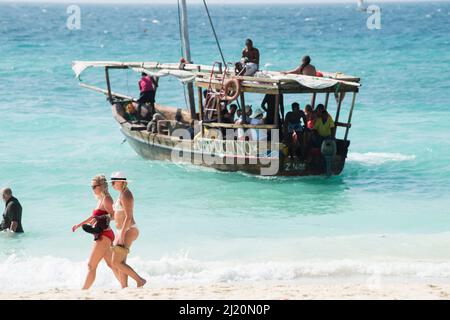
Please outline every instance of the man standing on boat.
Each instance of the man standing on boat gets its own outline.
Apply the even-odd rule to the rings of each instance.
[[[253,42],[251,39],[247,39],[245,45],[246,43],[246,47],[242,50],[242,57],[241,61],[236,64],[236,68],[240,75],[248,76],[252,76],[259,70],[260,54],[258,49],[253,46]]]
[[[15,233],[22,233],[24,232],[21,221],[22,219],[22,207],[18,200],[12,195],[12,191],[9,187],[2,190],[2,197],[5,203],[5,210],[3,214],[3,220],[0,226],[0,231],[8,230]]]
[[[142,104],[149,103],[150,103],[151,109],[150,107],[150,112],[153,116],[154,112],[154,108],[156,89],[156,84],[154,80],[148,75],[144,73],[140,74],[142,75],[140,82],[139,80],[140,97],[138,101],[139,105],[138,110],[138,115],[142,114],[141,113],[141,108]]]

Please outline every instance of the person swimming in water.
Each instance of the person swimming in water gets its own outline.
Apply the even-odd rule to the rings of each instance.
[[[74,232],[81,227],[86,231],[94,234],[94,244],[88,264],[88,271],[83,288],[83,290],[89,289],[94,283],[96,276],[96,271],[99,263],[103,259],[112,270],[119,281],[120,281],[118,270],[113,267],[111,246],[115,238],[114,233],[109,226],[109,222],[114,217],[113,200],[108,191],[108,185],[106,177],[102,175],[93,177],[91,186],[96,198],[98,199],[96,208],[94,210],[91,216],[82,222],[72,227],[72,231]]]
[[[132,194],[128,187],[129,182],[126,177],[122,172],[114,172],[111,177],[111,182],[114,189],[120,193],[119,197],[113,205],[115,222],[117,231],[117,237],[114,241],[112,260],[113,267],[117,269],[119,273],[119,278],[122,288],[128,287],[128,277],[130,277],[136,281],[138,287],[142,287],[146,284],[146,280],[137,274],[126,262],[126,260],[133,242],[139,237],[139,231],[134,218],[134,199]]]

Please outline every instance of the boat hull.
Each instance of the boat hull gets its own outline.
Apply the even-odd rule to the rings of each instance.
[[[271,156],[263,156],[255,157],[237,154],[209,153],[204,154],[204,150],[196,148],[195,143],[191,141],[181,140],[166,136],[139,131],[133,131],[123,126],[121,130],[130,145],[142,158],[150,160],[168,161],[176,163],[186,163],[211,168],[222,171],[231,172],[235,172],[240,171],[255,175],[272,176],[310,176],[325,175],[325,170],[320,159],[316,159],[316,161],[306,162],[292,161],[281,152],[272,152]],[[344,149],[338,147],[338,154],[334,159],[332,166],[332,174],[339,175],[344,168],[348,145]]]

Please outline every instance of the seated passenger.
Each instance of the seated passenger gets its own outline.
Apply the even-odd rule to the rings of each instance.
[[[242,110],[238,110],[237,112],[238,118],[235,122],[235,124],[239,125],[243,125],[250,124],[250,117],[252,113],[252,106],[249,105],[245,107],[246,115],[245,122],[243,116],[243,112]],[[238,139],[241,140],[245,140],[245,131],[247,131],[243,128],[238,128],[237,131]]]
[[[311,59],[309,56],[305,56],[302,58],[302,62],[300,66],[295,69],[288,71],[282,73],[289,74],[295,74],[311,76],[316,76],[316,69],[313,65],[309,64],[311,63]]]
[[[138,119],[138,114],[135,106],[133,103],[129,103],[125,108],[124,118],[129,122],[137,121]]]
[[[300,156],[304,155],[304,147],[303,138],[304,126],[301,124],[307,125],[306,116],[300,108],[299,104],[295,102],[292,105],[292,111],[288,112],[285,118],[284,129],[284,136],[289,149],[289,154],[291,158],[295,155]]]
[[[235,124],[238,124],[239,119],[241,119],[242,115],[242,111],[243,110],[239,109],[236,111],[237,119],[236,121],[235,119]]]
[[[233,104],[230,106],[230,110],[226,113],[224,115],[222,119],[223,123],[233,124],[234,122],[235,115],[237,110],[237,105]]]
[[[295,101],[292,105],[292,111],[291,111],[286,114],[285,121],[285,126],[287,130],[287,133],[291,134],[295,132],[299,132],[299,133],[303,132],[303,128],[302,123],[306,126],[307,121],[305,113],[300,109],[300,105],[296,102]]]
[[[158,121],[165,120],[166,120],[166,117],[162,114],[158,112],[156,112],[153,116],[152,120],[148,123],[147,127],[147,131],[151,133],[157,133],[158,131]]]
[[[306,127],[311,130],[314,128],[314,124],[315,122],[316,116],[311,105],[309,105],[309,104],[305,106],[305,109],[304,114],[305,112],[307,122],[306,123]]]
[[[251,140],[256,141],[266,141],[267,139],[267,130],[263,129],[250,129]],[[257,109],[253,115],[251,117],[250,124],[253,125],[263,125],[264,123],[264,113],[261,109]]]
[[[247,39],[245,45],[246,43],[246,47],[242,50],[242,57],[240,62],[236,63],[236,70],[238,75],[249,76],[253,76],[257,72],[259,68],[260,58],[260,54],[257,48],[253,47],[253,43],[251,39]]]
[[[250,124],[250,116],[251,116],[253,112],[252,110],[252,106],[251,105],[247,105],[245,108],[246,112],[246,117],[245,121],[244,121],[242,113],[244,112],[241,110],[237,110],[238,118],[235,122],[235,124]]]
[[[333,120],[325,108],[324,104],[319,104],[316,109],[317,118],[315,122],[314,127],[315,134],[313,137],[313,141],[315,146],[320,148],[324,140],[329,139],[333,139],[335,135],[335,125]]]

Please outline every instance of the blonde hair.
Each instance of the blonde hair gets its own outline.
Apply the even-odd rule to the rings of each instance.
[[[95,182],[95,183],[99,185],[101,189],[101,193],[103,197],[110,196],[108,189],[108,182],[105,175],[98,175],[91,179]]]

